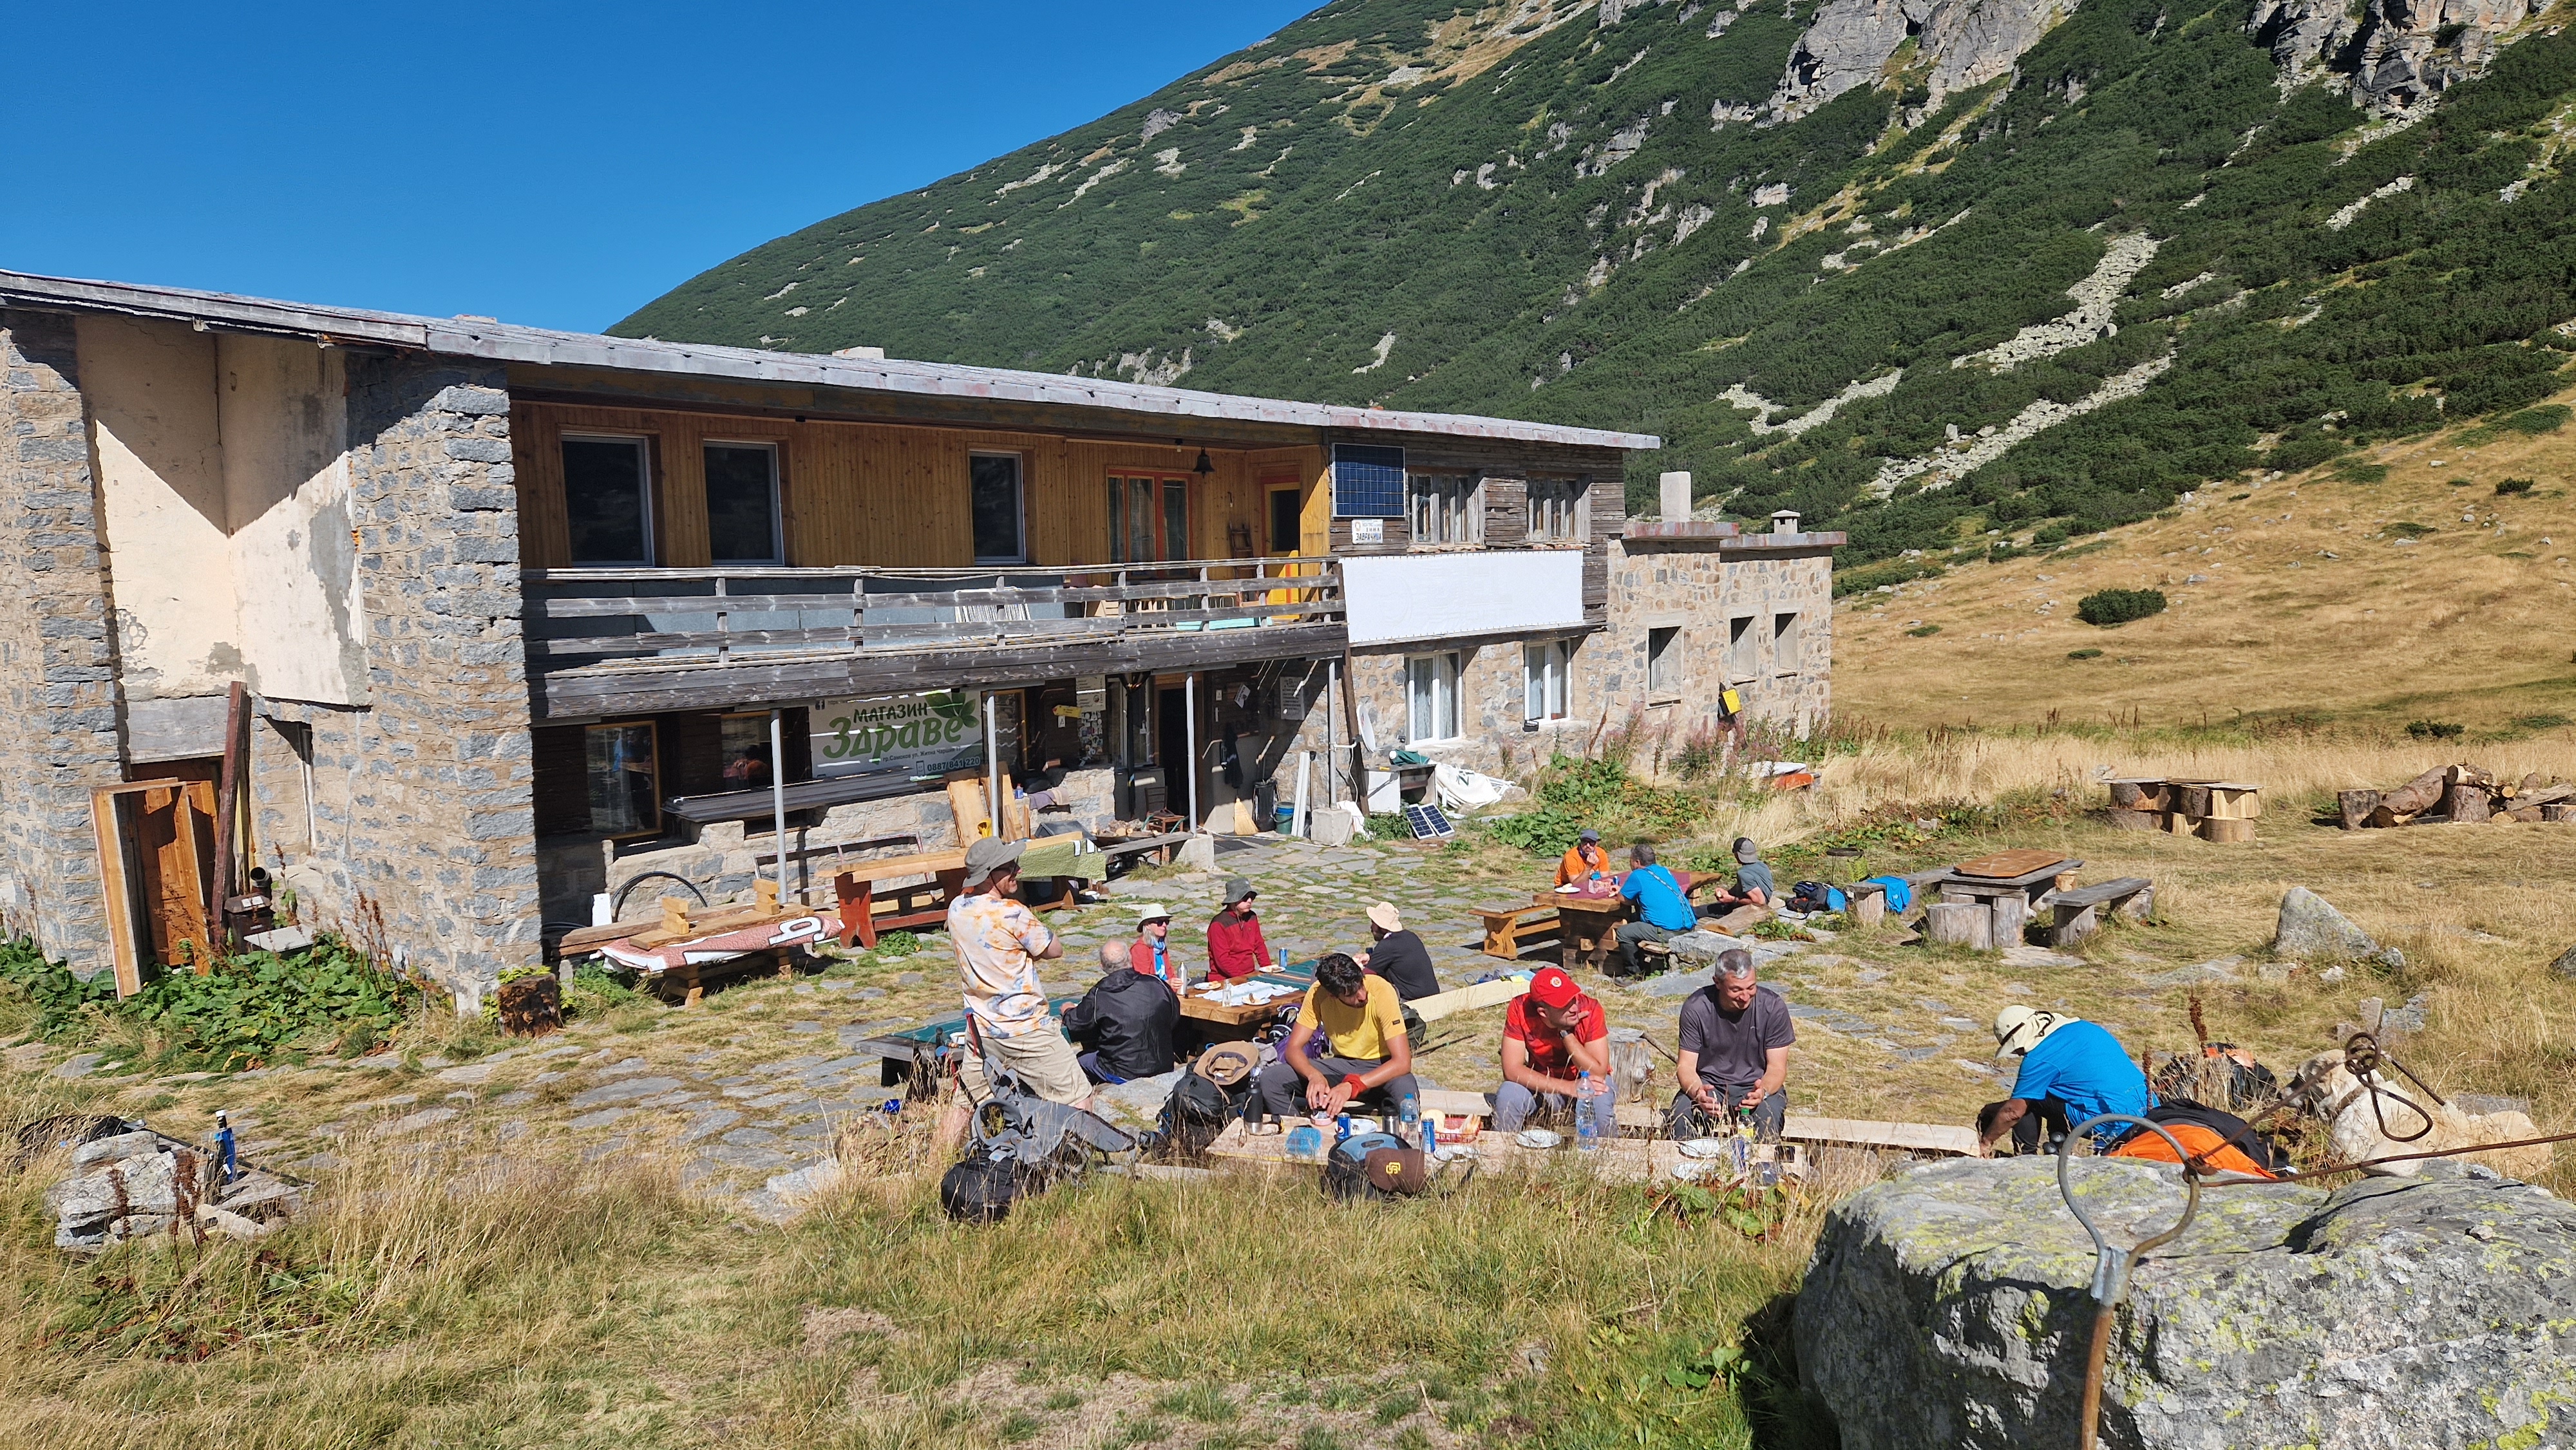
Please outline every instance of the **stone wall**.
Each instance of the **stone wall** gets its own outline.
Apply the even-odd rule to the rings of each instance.
[[[0,309],[0,430],[0,568],[10,571],[12,587],[0,595],[0,688],[9,706],[0,727],[0,928],[32,935],[44,952],[89,975],[111,965],[90,808],[90,789],[122,779],[117,687],[109,620],[110,582],[101,549],[85,403],[78,390],[75,332],[67,315]]]
[[[362,354],[348,362],[351,495],[358,525],[371,709],[359,717],[346,868],[354,894],[346,909],[381,912],[388,940],[471,1005],[502,967],[532,962],[539,956],[539,876],[533,826],[529,704],[521,633],[517,510],[502,367]]]
[[[1830,549],[1721,549],[1717,541],[1622,541],[1612,550],[1609,628],[1579,653],[1577,681],[1587,698],[1617,702],[1614,719],[1634,709],[1647,729],[1676,743],[1719,727],[1719,692],[1730,685],[1740,692],[1748,719],[1772,724],[1799,739],[1830,710],[1832,626]],[[1647,686],[1648,632],[1665,626],[1681,628],[1680,688],[1653,690]],[[1774,645],[1775,620],[1784,613],[1798,616],[1796,659],[1784,659]],[[1731,635],[1734,621],[1747,620],[1750,649],[1738,652]]]

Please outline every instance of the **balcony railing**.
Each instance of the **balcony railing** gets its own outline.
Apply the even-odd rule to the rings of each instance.
[[[717,567],[691,569],[573,568],[523,571],[530,660],[570,669],[593,663],[740,662],[795,656],[969,647],[984,644],[1080,644],[1145,633],[1167,635],[1286,625],[1343,623],[1343,588],[1337,561],[1313,559],[1234,559],[1069,567],[998,566],[954,569]]]

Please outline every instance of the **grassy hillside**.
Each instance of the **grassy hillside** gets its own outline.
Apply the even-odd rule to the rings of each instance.
[[[1671,446],[1635,469],[1693,468],[1705,499],[1752,518],[1784,503],[1853,534],[1847,565],[1937,543],[1962,521],[2084,530],[2146,518],[2208,480],[2285,468],[2527,405],[2562,388],[2576,301],[2576,197],[2559,172],[2576,86],[2576,43],[2547,14],[2494,34],[2443,26],[2435,58],[2470,79],[2402,114],[2372,117],[2350,103],[2351,77],[2278,65],[2248,0],[2094,0],[2048,28],[1999,78],[1937,93],[1964,75],[1931,31],[1902,41],[1865,84],[1812,106],[1789,60],[1827,0],[1768,5],[1348,0],[1096,122],[921,190],[850,211],[726,262],[643,308],[617,330],[809,351],[876,343],[899,355],[1171,381],[1218,389],[1500,413],[1660,432]]]
[[[1873,585],[1871,570],[1844,576],[1837,622],[1837,703],[1844,711],[1891,723],[2235,725],[2291,729],[2339,723],[2398,730],[2419,722],[2466,725],[2475,739],[2533,733],[2576,741],[2576,671],[2568,622],[2576,604],[2576,430],[2563,427],[2571,397],[2515,417],[2543,433],[2483,425],[2370,448],[2337,463],[2270,481],[2209,487],[2165,514],[2072,546],[2032,551],[2030,534],[1960,533],[1957,549],[1876,568],[1882,575],[1946,566],[1935,578]],[[2100,589],[2157,589],[2172,601],[2164,613],[2104,629],[2077,620],[2077,601]]]

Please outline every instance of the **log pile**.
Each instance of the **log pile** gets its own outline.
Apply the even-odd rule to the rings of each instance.
[[[2108,781],[2113,806],[2108,813],[2109,824],[2121,829],[2195,836],[2212,842],[2243,842],[2255,839],[2254,821],[2261,813],[2260,786],[2252,783],[2192,778],[2122,778]]]
[[[2469,764],[2457,764],[2429,770],[2392,790],[2348,790],[2337,793],[2341,825],[2346,830],[2451,823],[2531,823],[2576,821],[2576,783],[2543,780],[2535,771],[2514,782],[2500,782],[2494,774]]]

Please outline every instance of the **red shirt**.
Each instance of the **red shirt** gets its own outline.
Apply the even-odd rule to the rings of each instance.
[[[1573,1081],[1578,1072],[1565,1048],[1560,1031],[1540,1018],[1531,998],[1525,994],[1512,1000],[1508,1009],[1504,1037],[1526,1043],[1529,1067],[1539,1075]],[[1574,1031],[1577,1040],[1587,1045],[1607,1040],[1606,1016],[1600,1003],[1583,993],[1572,1004],[1578,1018]]]
[[[1208,929],[1210,980],[1243,978],[1270,967],[1272,959],[1255,911],[1236,911],[1229,906],[1211,919]]]

